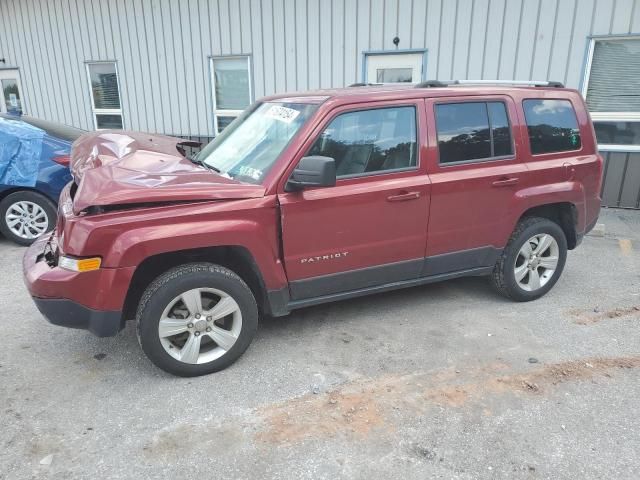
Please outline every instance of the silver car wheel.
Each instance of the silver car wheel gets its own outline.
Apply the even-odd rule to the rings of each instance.
[[[44,209],[34,202],[23,200],[14,203],[10,205],[5,214],[5,221],[10,231],[17,236],[21,238],[30,240],[40,236],[46,232],[49,226],[49,220]]]
[[[533,236],[526,241],[520,249],[515,261],[514,270],[515,278],[519,286],[526,291],[535,291],[543,287],[553,276],[557,268],[559,260],[559,247],[557,242],[553,236],[545,233],[541,233]]]
[[[173,299],[164,310],[158,325],[158,333],[162,346],[167,353],[180,362],[191,364],[202,364],[210,362],[222,356],[230,350],[236,342],[242,330],[242,315],[238,304],[228,293],[212,288],[196,288],[185,292]]]

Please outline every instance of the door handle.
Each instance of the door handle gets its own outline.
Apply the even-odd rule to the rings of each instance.
[[[388,195],[387,200],[391,202],[404,201],[406,201],[420,198],[420,192],[414,191],[410,192],[403,192],[399,194],[389,196]]]
[[[517,184],[519,180],[519,178],[515,177],[510,177],[506,178],[506,177],[492,182],[492,186],[495,187],[511,186]]]

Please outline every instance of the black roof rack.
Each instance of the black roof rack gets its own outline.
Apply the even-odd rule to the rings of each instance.
[[[376,86],[380,86],[384,84],[382,83],[364,83],[358,82],[360,83],[354,83],[349,85],[348,87],[357,87]]]
[[[562,82],[554,81],[533,81],[511,80],[429,80],[417,84],[415,88],[438,88],[456,85],[502,85],[525,86],[560,88],[564,88],[564,84]]]

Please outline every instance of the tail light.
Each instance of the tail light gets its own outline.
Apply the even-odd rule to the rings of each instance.
[[[68,167],[70,163],[70,156],[68,155],[60,155],[53,157],[53,161],[63,166]]]

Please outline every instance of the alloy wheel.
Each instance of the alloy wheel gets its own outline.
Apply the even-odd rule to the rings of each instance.
[[[191,364],[201,364],[210,362],[226,354],[236,342],[242,330],[242,315],[238,304],[228,293],[212,288],[196,288],[187,291],[176,297],[165,307],[158,325],[158,333],[162,346],[167,353],[180,362]]]
[[[553,276],[557,268],[559,260],[559,246],[553,235],[542,233],[533,236],[526,241],[520,249],[516,258],[514,269],[515,278],[518,284],[523,290],[533,292],[543,287]]]

